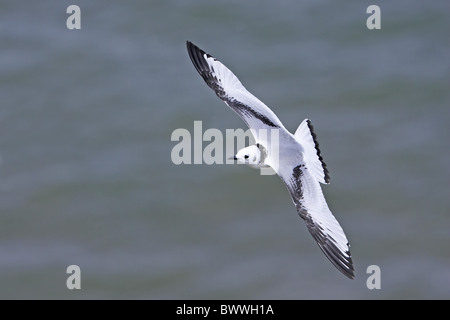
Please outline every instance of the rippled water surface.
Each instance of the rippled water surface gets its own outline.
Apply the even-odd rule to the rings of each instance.
[[[0,3],[0,298],[89,299],[367,299],[450,298],[450,166],[450,68],[449,5],[447,1],[394,1],[380,3],[382,30],[366,29],[367,9],[371,1],[290,1],[261,1],[258,6],[237,1],[137,1],[118,3],[80,0],[82,30],[68,30],[66,25],[68,1],[4,2]],[[272,108],[289,130],[294,131],[305,117],[312,119],[331,178],[331,184],[323,187],[328,203],[349,237],[356,273],[355,281],[343,277],[325,258],[299,218],[283,184],[276,176],[262,176],[256,171],[241,165],[173,165],[171,133],[179,127],[193,132],[194,121],[202,121],[203,129],[247,129],[241,119],[222,103],[195,72],[184,46],[189,39],[233,69],[247,88]],[[366,268],[372,264],[381,268],[381,290],[368,290]],[[81,270],[81,290],[67,290],[67,266],[78,265]]]

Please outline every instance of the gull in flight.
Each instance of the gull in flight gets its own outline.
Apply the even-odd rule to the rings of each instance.
[[[187,50],[194,66],[209,87],[215,91],[216,95],[241,117],[250,129],[255,139],[256,144],[239,150],[233,159],[254,167],[271,167],[283,181],[291,195],[294,204],[300,217],[305,221],[307,228],[325,255],[337,269],[350,279],[354,279],[354,269],[348,241],[342,228],[329,209],[319,184],[329,184],[329,173],[321,155],[317,138],[310,120],[304,119],[294,134],[289,132],[270,108],[249,92],[229,69],[219,61],[187,40]],[[270,139],[269,135],[263,133],[265,129],[267,133],[273,130],[277,131],[277,139]]]

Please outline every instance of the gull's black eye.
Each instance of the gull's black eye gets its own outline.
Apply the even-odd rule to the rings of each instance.
[[[245,155],[244,158],[247,159],[249,158],[249,155]]]

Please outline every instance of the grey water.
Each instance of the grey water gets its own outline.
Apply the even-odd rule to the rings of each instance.
[[[380,1],[381,29],[369,30],[366,25],[368,1],[263,1],[255,2],[229,1],[146,1],[118,2],[77,0],[28,2],[2,1],[0,10],[0,299],[450,299],[450,127],[450,26],[448,1]],[[258,171],[242,165],[172,164],[171,151],[178,142],[170,140],[173,131],[182,127],[193,133],[193,121],[202,121],[203,129],[247,129],[243,121],[213,94],[193,68],[184,46],[188,39],[229,66],[251,92],[272,108],[292,133],[304,118],[309,118],[314,125],[332,183],[322,187],[329,205],[349,238],[357,278],[348,280],[331,265],[308,233],[279,177],[260,175]],[[81,10],[81,30],[68,30],[66,8],[75,3]],[[69,265],[79,265],[81,289],[67,289]],[[367,289],[368,266],[379,266],[380,289]]]

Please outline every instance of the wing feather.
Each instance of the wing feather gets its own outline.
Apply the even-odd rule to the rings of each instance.
[[[324,197],[318,181],[308,172],[307,165],[302,164],[288,170],[285,168],[278,174],[285,184],[290,193],[295,206],[301,218],[305,221],[307,228],[325,255],[338,270],[351,279],[354,279],[354,269],[348,241],[342,228],[329,209]]]
[[[206,53],[191,42],[187,41],[187,48],[190,58],[196,69],[210,88],[214,90],[217,96],[222,100],[234,111],[239,115],[252,131],[257,141],[260,129],[270,130],[271,129],[285,129],[281,122],[272,110],[247,90],[238,79],[228,68],[215,58]]]

